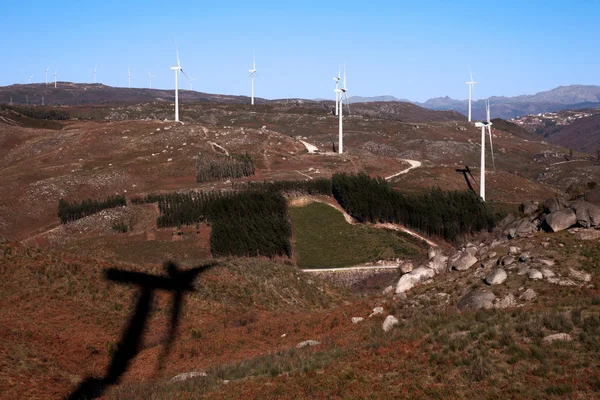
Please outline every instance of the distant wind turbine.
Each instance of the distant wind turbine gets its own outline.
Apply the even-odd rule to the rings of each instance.
[[[341,79],[341,72],[339,68],[337,77],[334,77],[333,80],[335,81],[335,85],[336,91],[335,90],[336,96],[336,104],[335,115],[338,116],[338,108],[339,104],[338,101],[339,95],[337,91],[339,83],[339,82]]]
[[[481,127],[482,131],[481,136],[481,154],[480,181],[480,196],[483,201],[485,201],[485,134],[486,128],[488,129],[490,141],[490,146],[492,154],[492,160],[495,169],[495,163],[494,159],[493,150],[491,130],[490,109],[490,105],[488,100],[486,104],[487,121],[481,122],[476,122],[475,125],[477,127]]]
[[[48,73],[50,66],[50,65],[43,71],[45,72],[46,84],[47,86],[48,82]]]
[[[189,77],[190,91],[194,90],[193,89],[193,81],[197,80],[195,77],[194,79],[190,73]]]
[[[33,77],[33,76],[36,74],[31,74],[33,75],[29,76],[29,84],[33,83],[31,82]]]
[[[149,88],[152,89],[152,78],[157,76],[153,75],[152,75],[150,71],[148,71],[149,79]]]
[[[131,79],[136,77],[132,75],[129,68],[128,69],[128,87],[131,88]]]
[[[188,75],[184,72],[181,66],[179,57],[177,44],[175,42],[176,46],[177,66],[174,66],[169,69],[173,70],[175,73],[175,121],[179,123],[179,107],[178,92],[178,88],[179,72],[183,73],[185,77],[189,80],[189,79]]]
[[[254,105],[254,78],[257,71],[256,68],[255,57],[254,55],[253,62],[253,69],[249,70],[250,76],[249,74],[249,78],[251,79],[251,104]]]
[[[344,97],[349,110],[347,94],[346,79],[346,68],[344,63],[344,65],[343,88],[336,88],[335,92],[339,97],[339,124],[338,153],[341,154],[343,153],[343,111]]]
[[[57,69],[55,66],[54,79],[54,86],[56,89],[57,85]]]
[[[472,93],[473,85],[477,83],[473,80],[473,78],[470,66],[469,67],[470,77],[470,81],[466,82],[467,85],[469,85],[469,93],[468,112],[468,122],[472,122],[471,102],[472,104]]]
[[[96,64],[93,72],[94,76],[94,82],[96,85],[97,81],[97,66]]]

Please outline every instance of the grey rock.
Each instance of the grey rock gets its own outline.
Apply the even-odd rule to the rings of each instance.
[[[529,273],[530,269],[531,269],[529,265],[521,265],[518,270],[517,273],[517,275],[525,275]]]
[[[383,292],[383,295],[387,295],[390,294],[394,292],[394,287],[390,285],[391,286],[386,287]]]
[[[507,308],[514,307],[518,304],[515,298],[512,294],[508,294],[503,298],[498,300],[497,298],[495,302],[494,303],[494,308],[503,309]]]
[[[536,261],[537,263],[550,267],[555,265],[555,261],[551,259],[545,258],[537,258]]]
[[[482,289],[475,289],[470,292],[464,296],[460,299],[457,305],[457,309],[461,312],[467,310],[489,309],[493,308],[494,304],[495,296],[492,292],[486,289],[480,288]]]
[[[533,280],[536,280],[543,279],[543,275],[539,270],[535,269],[530,269],[528,272],[528,277]]]
[[[529,288],[523,292],[519,297],[520,300],[525,301],[530,301],[536,298],[537,296],[537,294],[533,289]]]
[[[296,345],[296,348],[300,349],[300,348],[317,346],[321,344],[319,341],[313,340],[307,340],[301,342]]]
[[[523,218],[516,221],[511,224],[508,228],[503,231],[503,234],[508,236],[510,239],[521,237],[528,237],[538,230],[537,226],[531,223],[528,218]]]
[[[404,274],[406,274],[410,272],[414,269],[412,262],[405,262],[400,265],[400,271]]]
[[[567,205],[565,200],[561,198],[550,198],[545,200],[542,204],[545,212],[549,214],[565,208]]]
[[[526,201],[521,204],[520,208],[523,213],[524,214],[529,216],[537,212],[538,208],[538,204],[531,201]]]
[[[515,257],[513,256],[506,256],[499,259],[499,265],[508,266],[514,263],[515,261]]]
[[[559,333],[555,334],[549,335],[543,338],[543,341],[546,342],[551,343],[555,341],[572,341],[572,337],[569,334],[565,333]]]
[[[496,257],[497,255],[497,253],[495,252],[491,252],[487,254],[487,258],[491,259]]]
[[[353,324],[356,324],[361,322],[365,319],[362,317],[352,317],[351,320]]]
[[[498,260],[496,259],[487,259],[481,263],[482,267],[482,268],[487,269],[494,267],[497,263]]]
[[[438,252],[438,249],[435,247],[430,247],[428,250],[428,258],[429,260],[433,259]]]
[[[378,306],[373,309],[371,314],[368,316],[370,317],[383,314],[384,309],[383,308],[383,307]]]
[[[465,250],[465,252],[473,256],[476,256],[478,252],[478,251],[477,247],[473,246],[467,246]]]
[[[521,252],[521,249],[518,247],[514,246],[510,246],[509,249],[509,254],[514,255],[515,255]]]
[[[530,260],[531,258],[531,254],[528,252],[524,252],[519,256],[519,260],[522,262],[526,262]]]
[[[443,253],[438,253],[430,260],[428,264],[428,268],[432,269],[435,273],[435,274],[439,274],[447,271],[448,257],[442,254]]]
[[[554,284],[561,286],[577,286],[577,284],[571,280],[569,279],[552,278],[548,278],[548,282]]]
[[[399,319],[392,315],[388,315],[384,321],[382,325],[382,329],[386,332],[390,331],[394,326],[399,324]]]
[[[600,206],[600,186],[599,186],[587,193],[585,197],[585,200],[593,204]]]
[[[587,228],[591,226],[596,226],[600,221],[600,207],[581,199],[570,204],[570,208],[575,211],[577,219],[577,223],[581,226]]]
[[[554,232],[557,232],[569,228],[577,223],[577,218],[575,212],[569,208],[565,208],[547,215],[544,221],[544,224],[547,230]]]
[[[478,261],[476,257],[468,253],[466,253],[460,257],[455,261],[450,264],[453,264],[448,266],[458,271],[465,271],[472,267]]]
[[[500,268],[497,268],[485,277],[485,282],[489,285],[496,285],[501,284],[505,282],[507,278],[507,275],[504,269]]]
[[[546,279],[555,277],[555,275],[554,271],[551,270],[546,268],[541,269],[541,271],[544,278],[546,278]]]
[[[434,277],[436,272],[432,269],[427,267],[418,267],[412,271],[407,274],[403,275],[399,280],[396,286],[396,294],[403,293],[411,289],[418,284]]]
[[[207,377],[207,373],[200,371],[193,371],[191,372],[183,373],[175,376],[168,381],[172,383],[184,381],[190,379],[202,377]]]
[[[585,282],[590,282],[592,277],[591,274],[581,271],[576,270],[570,267],[569,272],[570,276],[574,278],[575,279]]]

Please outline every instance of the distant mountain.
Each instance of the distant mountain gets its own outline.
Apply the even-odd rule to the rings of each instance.
[[[393,96],[389,95],[381,95],[383,96],[366,97],[356,96],[352,96],[348,98],[349,104],[359,103],[382,102],[410,102],[409,100],[403,99],[399,99]]]
[[[567,125],[557,127],[554,131],[550,132],[546,137],[548,141],[565,147],[571,149],[596,155],[600,148],[600,114],[596,114],[578,119]]]
[[[548,91],[540,92],[533,95],[522,95],[513,97],[495,96],[489,98],[492,108],[492,116],[509,119],[521,116],[570,109],[597,107],[600,103],[600,86],[583,85],[560,86]],[[414,103],[433,110],[454,110],[466,115],[468,111],[468,100],[456,100],[449,97],[431,98],[423,103]],[[472,102],[473,119],[485,119],[485,106],[484,99]]]

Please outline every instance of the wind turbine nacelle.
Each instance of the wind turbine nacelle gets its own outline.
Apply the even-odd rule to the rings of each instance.
[[[333,92],[337,93],[341,93],[345,92],[341,89],[337,88],[333,90],[335,91]]]
[[[175,67],[170,67],[170,69],[175,71],[178,70],[182,70],[182,68],[178,66],[173,66]]]

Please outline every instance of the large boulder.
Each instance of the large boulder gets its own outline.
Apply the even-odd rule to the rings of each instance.
[[[600,186],[594,189],[588,193],[586,194],[585,199],[589,202],[600,206]]]
[[[430,260],[428,264],[428,268],[432,269],[435,273],[435,274],[439,274],[446,271],[448,262],[448,257],[442,254],[443,253],[438,253],[431,259]]]
[[[532,223],[528,218],[522,218],[511,223],[502,233],[512,239],[522,237],[528,237],[538,230],[537,226]]]
[[[478,262],[477,258],[469,253],[465,253],[458,257],[450,260],[449,265],[450,268],[459,271],[466,271]]]
[[[551,213],[547,215],[544,221],[545,227],[549,230],[553,232],[557,232],[569,228],[577,223],[577,217],[574,211],[570,208],[566,208]]]
[[[578,224],[585,228],[600,225],[600,206],[593,204],[582,199],[581,199],[571,203],[570,208],[575,211],[577,219]]]
[[[382,325],[382,327],[383,331],[387,332],[391,330],[394,326],[399,324],[400,321],[396,317],[392,315],[388,315],[384,321]]]
[[[567,207],[566,201],[564,199],[555,197],[553,198],[549,198],[544,201],[542,205],[543,205],[544,211],[549,214],[557,211]]]
[[[529,216],[535,214],[538,210],[539,207],[538,204],[531,201],[526,201],[521,204],[520,209],[523,213],[524,215]]]
[[[500,268],[497,268],[485,277],[485,282],[489,285],[496,285],[504,283],[505,282],[507,278],[507,274],[504,269]]]
[[[419,283],[420,283],[434,277],[436,272],[432,269],[427,267],[418,267],[412,271],[402,276],[399,280],[397,284],[395,293],[398,294],[403,293],[411,289]]]
[[[490,309],[494,307],[494,301],[496,298],[494,294],[490,291],[486,289],[475,289],[470,292],[460,299],[457,305],[457,309],[461,312],[467,310]]]

